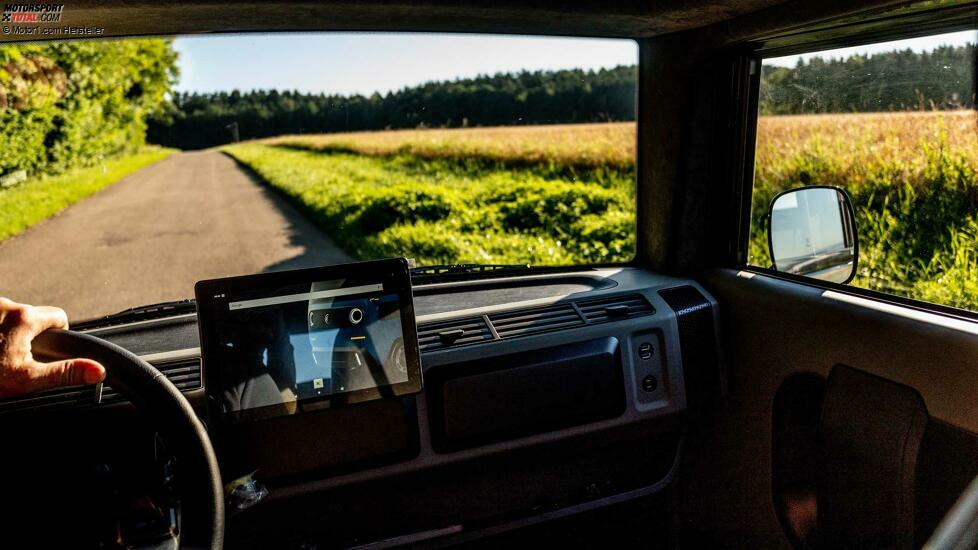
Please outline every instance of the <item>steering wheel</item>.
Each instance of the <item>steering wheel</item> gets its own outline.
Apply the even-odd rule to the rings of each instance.
[[[218,550],[223,547],[225,514],[222,482],[215,454],[204,426],[185,397],[159,370],[129,351],[114,344],[90,335],[71,331],[52,329],[37,336],[32,343],[33,354],[49,361],[83,356],[99,361],[106,369],[106,382],[136,406],[162,435],[174,457],[178,470],[175,487],[181,503],[180,547]]]

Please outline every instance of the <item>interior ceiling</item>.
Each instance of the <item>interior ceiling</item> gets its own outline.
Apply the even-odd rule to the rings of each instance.
[[[283,1],[206,1],[192,3],[110,0],[66,2],[61,23],[44,26],[99,26],[109,36],[186,34],[206,32],[332,30],[436,31],[518,33],[621,37],[649,37],[718,23],[779,4],[786,0],[587,0],[583,1],[499,0],[481,2],[437,0],[418,2],[379,0],[287,3]],[[25,40],[24,36],[0,34],[0,40]]]

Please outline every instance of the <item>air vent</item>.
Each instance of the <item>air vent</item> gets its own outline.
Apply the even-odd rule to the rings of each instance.
[[[17,398],[0,401],[0,416],[21,412],[35,413],[51,410],[60,410],[94,406],[94,388],[89,387],[51,390]],[[201,377],[200,360],[196,358],[159,364],[154,365],[184,393],[201,387]],[[123,397],[106,384],[103,389],[102,403],[112,403],[124,401]]]
[[[484,340],[492,340],[493,336],[483,317],[472,317],[474,318],[456,319],[447,321],[421,324],[418,328],[418,333],[420,352],[426,352],[451,347],[480,342]]]
[[[92,388],[83,388],[58,389],[41,392],[21,397],[0,401],[0,415],[29,411],[33,413],[49,410],[58,410],[93,403],[94,401]]]
[[[497,336],[501,339],[525,336],[546,332],[654,314],[655,310],[645,298],[637,293],[578,301],[574,304],[568,303],[490,314],[486,318],[478,317],[423,324],[418,328],[420,350],[424,352],[492,340]]]
[[[184,360],[153,364],[154,366],[164,374],[180,391],[185,393],[197,389],[201,388],[201,375],[200,360],[196,358]],[[114,389],[107,385],[103,389],[102,401],[105,403],[111,403],[124,401],[124,398]]]
[[[571,304],[561,304],[553,306],[527,309],[510,312],[489,315],[489,319],[500,338],[506,338],[529,335],[538,333],[584,325],[584,321]]]
[[[589,324],[599,323],[646,315],[654,314],[655,310],[643,296],[636,294],[609,297],[576,302],[578,307]]]

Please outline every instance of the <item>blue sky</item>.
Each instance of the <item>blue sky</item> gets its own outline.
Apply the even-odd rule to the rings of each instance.
[[[379,33],[279,33],[269,34],[207,35],[181,37],[175,40],[181,74],[177,90],[205,92],[238,89],[295,89],[306,92],[368,95],[376,91],[383,93],[432,80],[444,80],[525,69],[601,68],[637,62],[637,45],[631,40],[450,34]],[[919,51],[932,49],[943,44],[960,45],[978,40],[975,30],[955,33],[766,59],[765,65],[794,66],[799,58],[808,59],[812,57],[843,58],[853,55],[910,48]]]
[[[526,69],[600,68],[637,63],[638,50],[635,41],[623,40],[445,34],[438,35],[386,33],[382,34],[363,33],[273,34],[215,35],[182,37],[175,40],[181,74],[177,90],[205,92],[238,89],[293,89],[307,92],[369,95],[375,91],[383,93],[432,80],[442,80]]]
[[[964,31],[926,37],[902,40],[816,52],[807,54],[765,59],[763,64],[791,67],[795,66],[799,58],[808,59],[819,56],[826,58],[845,58],[857,54],[869,54],[897,50],[911,49],[917,52],[931,50],[942,45],[950,45],[959,46],[968,43],[975,43],[978,38],[978,31]]]

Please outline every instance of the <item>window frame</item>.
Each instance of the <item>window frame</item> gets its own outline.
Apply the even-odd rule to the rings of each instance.
[[[744,80],[738,118],[749,126],[742,142],[735,144],[741,152],[743,172],[730,175],[737,180],[735,202],[739,207],[737,227],[733,228],[731,249],[737,252],[728,267],[814,288],[842,293],[883,303],[967,321],[978,322],[978,312],[965,309],[838,283],[824,281],[800,275],[784,273],[771,268],[748,264],[747,252],[749,243],[755,163],[756,139],[759,111],[759,88],[763,59],[805,53],[969,30],[978,30],[978,6],[956,6],[950,8],[894,15],[871,21],[844,22],[839,25],[820,25],[778,36],[751,42],[749,53],[742,55],[740,63],[747,62],[752,68],[749,78]],[[978,58],[975,60],[975,85],[978,86]]]

